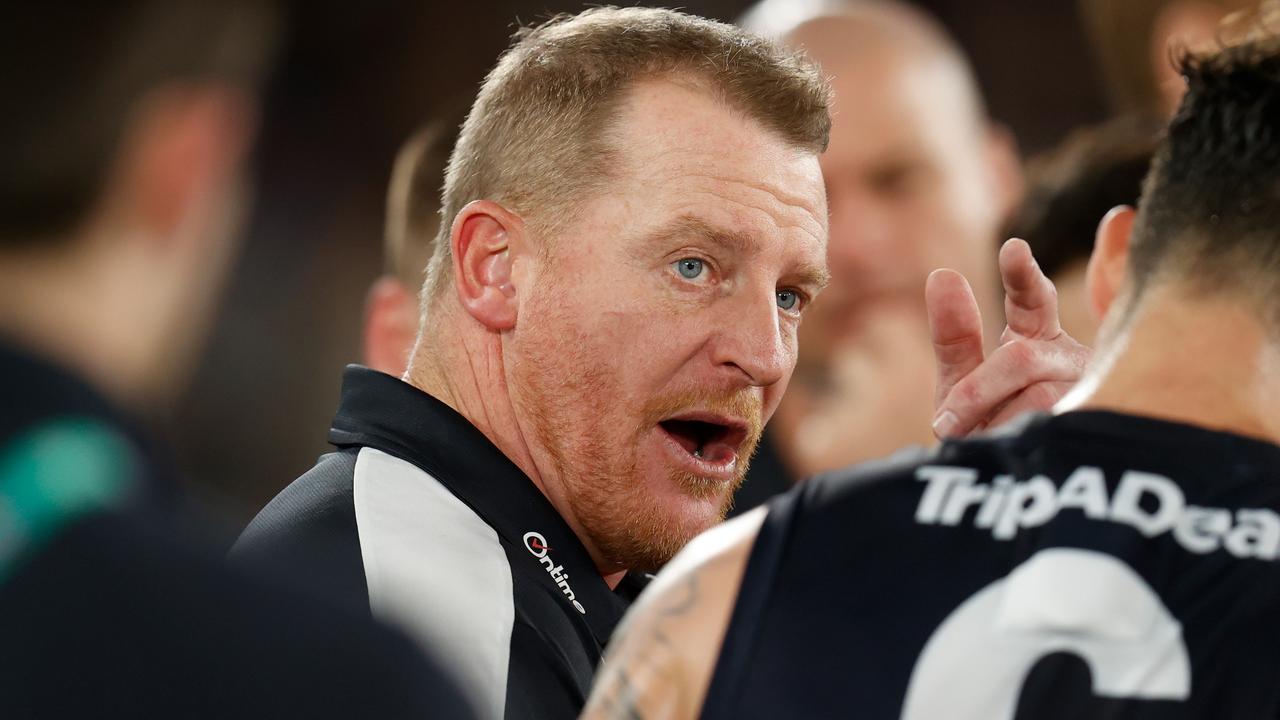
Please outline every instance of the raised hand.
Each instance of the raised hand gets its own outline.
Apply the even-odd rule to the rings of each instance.
[[[1006,242],[999,253],[999,267],[1006,295],[1005,310],[1008,323],[1000,339],[1000,344],[988,357],[984,356],[981,312],[967,280],[957,272],[943,269],[932,273],[925,288],[932,340],[938,367],[933,428],[939,438],[959,436],[1001,424],[1025,412],[1050,409],[1080,378],[1093,352],[1060,330],[1056,291],[1051,281],[1042,273],[1025,241],[1014,239]]]

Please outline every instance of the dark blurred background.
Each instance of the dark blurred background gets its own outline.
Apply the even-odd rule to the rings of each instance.
[[[465,104],[516,28],[559,12],[581,10],[583,3],[502,1],[465,4],[382,0],[370,2],[295,2],[287,6],[287,31],[268,96],[255,162],[258,198],[248,225],[245,245],[205,360],[169,428],[192,492],[221,510],[237,528],[327,449],[326,432],[337,398],[342,365],[358,361],[364,292],[382,268],[384,196],[397,146],[423,121]],[[1074,0],[918,0],[950,29],[972,60],[994,119],[1009,126],[1025,156],[1053,145],[1074,127],[1103,120],[1107,113],[1102,80]],[[688,12],[731,21],[752,4],[743,0],[690,0],[679,5]]]

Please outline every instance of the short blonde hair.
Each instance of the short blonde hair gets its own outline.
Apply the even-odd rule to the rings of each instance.
[[[452,123],[442,120],[436,120],[423,125],[401,146],[394,163],[388,190],[384,250],[385,272],[395,277],[408,288],[420,289],[423,284],[427,265],[440,229],[440,195],[449,154],[458,133],[457,126],[462,113],[458,112]]]
[[[536,229],[546,233],[573,216],[577,201],[602,185],[613,153],[602,132],[615,115],[625,90],[641,78],[684,75],[704,82],[721,100],[747,114],[793,146],[818,154],[826,149],[830,126],[830,89],[814,64],[770,41],[736,27],[667,9],[598,7],[572,16],[560,15],[536,27],[522,29],[482,85],[451,155],[443,189],[441,226],[429,265],[422,298],[425,309],[451,276],[450,232],[453,219],[466,204],[477,199],[491,199],[521,214]]]

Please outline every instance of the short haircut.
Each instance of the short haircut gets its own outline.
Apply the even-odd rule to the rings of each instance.
[[[1129,265],[1136,294],[1152,283],[1169,278],[1206,293],[1245,294],[1259,301],[1267,312],[1280,317],[1280,50],[1280,38],[1255,39],[1210,55],[1186,57],[1180,64],[1189,88],[1167,131],[1167,139],[1158,150],[1145,185],[1131,244]]]
[[[666,9],[598,7],[573,16],[562,15],[516,33],[513,44],[484,81],[451,156],[443,192],[441,229],[429,266],[423,305],[427,307],[451,276],[450,234],[452,221],[465,204],[481,198],[496,201],[523,215],[535,231],[550,235],[556,226],[573,218],[579,201],[606,183],[614,151],[606,140],[608,124],[616,117],[624,92],[640,80],[667,76],[688,78],[707,86],[709,91],[794,146],[818,154],[828,142],[830,89],[814,65],[799,55],[739,28]]]
[[[1130,116],[1075,131],[1058,147],[1031,160],[1027,167],[1028,188],[1026,197],[1007,235],[1027,239],[1041,268],[1051,278],[1075,264],[1087,262],[1092,252],[1098,224],[1109,210],[1120,205],[1136,206],[1160,136],[1163,124],[1152,118]]]
[[[388,192],[384,250],[385,271],[416,292],[424,284],[426,267],[440,229],[440,196],[449,155],[458,135],[460,117],[433,121],[422,126],[400,147],[394,164]]]
[[[256,83],[265,64],[275,19],[273,6],[253,0],[121,0],[117,2],[8,2],[0,12],[0,71],[6,109],[0,117],[0,248],[64,239],[87,216],[100,197],[126,127],[145,95],[167,84],[216,81],[248,86]]]

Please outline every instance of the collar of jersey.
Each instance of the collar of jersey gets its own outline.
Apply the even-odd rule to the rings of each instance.
[[[338,448],[368,446],[409,461],[436,478],[491,526],[505,542],[523,549],[525,532],[535,531],[545,536],[555,562],[569,573],[574,590],[586,610],[585,620],[601,646],[607,641],[628,603],[610,589],[598,573],[583,544],[543,494],[523,472],[464,417],[434,397],[394,377],[357,365],[349,365],[344,372],[341,401],[328,438]],[[535,577],[547,583],[558,597],[561,593],[531,553],[526,560],[538,568]],[[516,558],[526,559],[525,553],[515,552]],[[579,615],[565,602],[572,615]]]
[[[1044,413],[1028,413],[996,430],[971,437],[978,441],[989,438],[1017,444],[1042,445],[1050,435],[1066,433],[1081,441],[1093,441],[1104,447],[1122,447],[1133,453],[1150,453],[1162,458],[1185,458],[1189,466],[1199,465],[1207,458],[1231,458],[1231,472],[1240,476],[1274,477],[1276,467],[1280,467],[1280,446],[1259,438],[1254,438],[1212,428],[1165,419],[1099,409],[1080,409],[1056,415]],[[946,443],[952,445],[966,443],[968,439]]]

